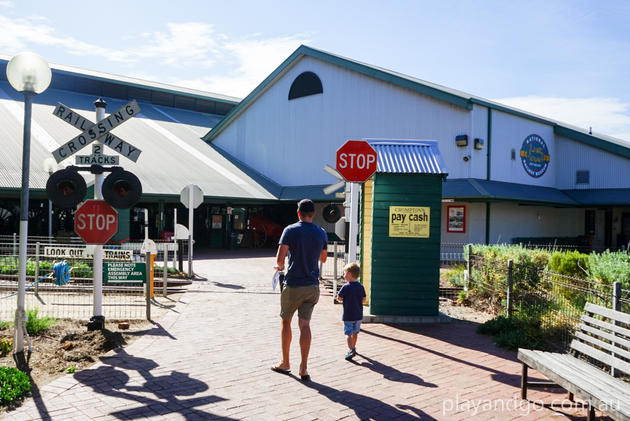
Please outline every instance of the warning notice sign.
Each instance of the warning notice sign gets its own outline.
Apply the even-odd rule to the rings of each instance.
[[[390,206],[389,211],[389,237],[408,238],[430,238],[430,207],[412,207]]]
[[[104,262],[103,280],[105,284],[118,283],[142,283],[146,282],[146,267],[145,263],[126,262],[123,261],[119,262]]]

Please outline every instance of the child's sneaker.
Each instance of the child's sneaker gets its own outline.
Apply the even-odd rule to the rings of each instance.
[[[348,352],[345,356],[345,360],[349,361],[350,360],[356,355],[356,351],[355,353],[354,349],[352,349],[348,351]]]
[[[352,351],[352,357],[353,357],[357,355],[356,348],[354,348],[350,351]]]

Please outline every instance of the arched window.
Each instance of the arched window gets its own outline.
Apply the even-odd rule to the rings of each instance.
[[[323,87],[320,78],[313,72],[308,71],[300,74],[293,82],[289,92],[288,99],[290,100],[311,95],[323,93]]]

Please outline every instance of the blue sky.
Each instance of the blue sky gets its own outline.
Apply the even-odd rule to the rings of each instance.
[[[323,1],[313,2],[283,1],[127,1],[111,0],[102,3],[68,0],[63,2],[0,0],[0,54],[11,55],[24,51],[36,52],[50,62],[189,87],[243,98],[302,43],[316,48],[501,102],[584,128],[630,141],[630,30],[630,1],[452,1]]]

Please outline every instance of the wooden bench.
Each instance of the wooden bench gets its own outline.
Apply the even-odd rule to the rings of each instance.
[[[593,304],[587,303],[574,339],[570,346],[570,353],[557,353],[524,349],[518,349],[518,359],[522,362],[521,399],[527,399],[527,387],[557,385],[569,391],[569,399],[573,401],[573,395],[578,396],[588,403],[588,420],[593,421],[595,417],[595,408],[617,420],[630,421],[630,383],[615,377],[612,373],[630,375],[630,315]],[[552,382],[528,382],[528,368],[532,368],[548,378]],[[596,365],[592,364],[579,357],[589,357]]]

